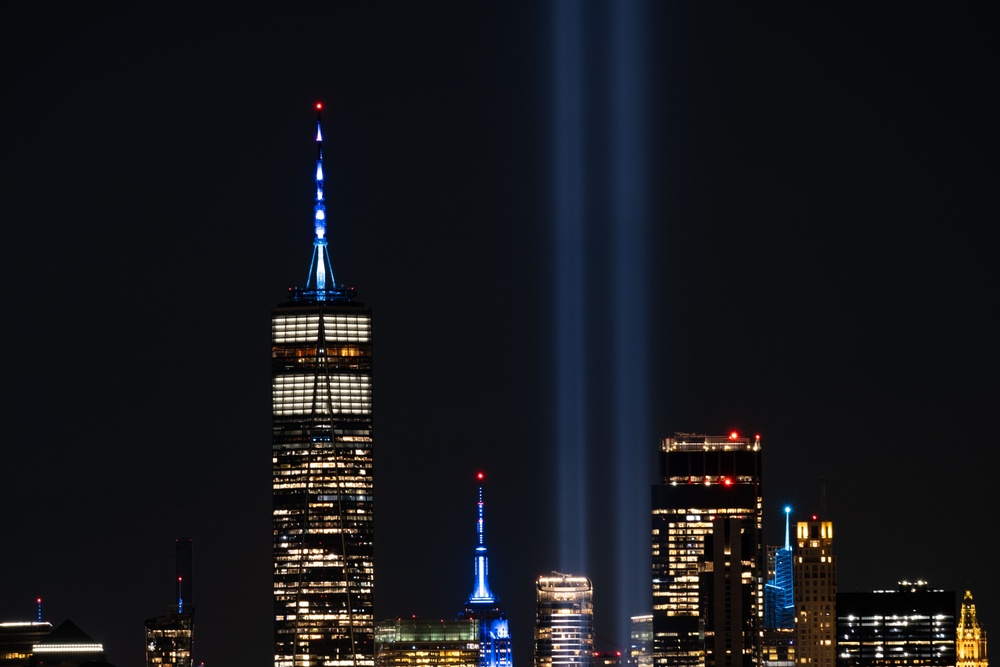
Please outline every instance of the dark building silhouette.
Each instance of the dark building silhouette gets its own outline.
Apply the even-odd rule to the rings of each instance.
[[[837,667],[953,667],[956,663],[956,595],[955,591],[931,590],[924,581],[913,582],[901,581],[895,590],[880,590],[869,592],[841,592],[837,594],[836,605]]]
[[[272,310],[272,434],[274,667],[337,665],[341,667],[371,667],[374,663],[374,599],[372,351],[371,310],[355,299],[355,289],[336,284],[329,258],[323,183],[322,138],[318,103],[316,130],[317,155],[313,253],[305,287],[289,289],[287,300]]]
[[[105,661],[106,655],[102,644],[96,642],[86,633],[70,620],[66,620],[32,647],[32,654],[27,664],[31,667],[113,667]]]
[[[759,437],[713,436],[679,433],[662,441],[659,459],[661,482],[652,488],[652,586],[653,590],[652,653],[654,665],[676,667],[755,667],[762,661],[760,640],[765,566],[762,539],[761,447]]]
[[[175,604],[171,605],[165,615],[145,620],[145,642],[146,667],[191,667],[193,663],[192,657],[194,638],[193,558],[192,542],[191,538],[178,538],[175,542]]]
[[[22,667],[27,665],[32,653],[33,646],[38,643],[50,634],[53,628],[48,621],[31,621],[0,622],[0,667]]]

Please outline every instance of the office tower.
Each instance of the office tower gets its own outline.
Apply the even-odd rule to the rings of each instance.
[[[896,590],[880,590],[869,592],[843,592],[836,595],[837,667],[882,667],[888,665],[895,667],[950,667],[956,664],[956,595],[954,591],[930,590],[924,581],[911,582],[901,581]]]
[[[794,628],[794,606],[792,552],[790,536],[790,507],[785,507],[785,538],[783,547],[768,551],[769,571],[772,575],[765,587],[764,620],[764,628],[771,628],[790,629]]]
[[[0,667],[22,667],[27,664],[32,654],[32,647],[49,635],[52,630],[52,626],[50,622],[38,620],[39,621],[26,621],[0,622]]]
[[[27,664],[31,667],[73,667],[93,663],[103,663],[105,656],[103,645],[97,642],[70,620],[66,620],[32,646],[32,654]]]
[[[459,614],[459,618],[473,619],[477,625],[481,650],[479,663],[480,667],[512,667],[512,646],[506,614],[498,606],[488,583],[488,558],[484,538],[484,509],[482,481],[485,475],[480,472],[476,475],[480,483],[478,489],[476,533],[477,537],[474,558],[474,587],[463,611]]]
[[[480,656],[479,631],[475,619],[439,620],[407,619],[379,621],[376,631],[376,653],[375,663],[377,667],[478,667]]]
[[[652,667],[652,614],[631,616],[630,635],[630,650],[628,664],[634,667]]]
[[[146,667],[191,667],[194,632],[193,570],[192,555],[192,542],[190,538],[177,538],[175,542],[175,604],[171,606],[164,615],[145,620],[146,655]]]
[[[764,551],[762,541],[761,449],[760,437],[748,438],[732,433],[725,437],[678,433],[660,443],[659,470],[662,481],[652,487],[652,513],[653,665],[676,667],[713,667],[727,665],[753,667],[761,662],[760,636],[763,612]]]
[[[373,493],[372,338],[370,309],[355,299],[354,289],[335,283],[329,256],[323,184],[322,133],[317,103],[314,232],[312,260],[304,287],[290,288],[286,300],[272,310],[272,475],[273,505],[273,588],[275,611],[274,663],[276,667],[365,666],[374,665],[374,580]]]
[[[764,624],[762,638],[763,663],[767,667],[791,667],[794,663],[794,609],[792,551],[790,536],[790,507],[784,507],[785,523],[784,544],[780,547],[767,546],[767,562],[768,580],[764,590]]]
[[[539,576],[536,582],[536,615],[534,631],[534,667],[594,667],[593,587],[591,581],[586,577],[554,572],[552,574]]]
[[[810,520],[797,522],[796,541],[793,550],[793,584],[795,607],[795,662],[802,667],[834,667],[836,660],[836,634],[837,577],[836,558],[833,552],[833,533],[832,522],[819,520],[814,514]]]
[[[976,609],[971,591],[966,590],[962,602],[959,622],[956,628],[956,650],[957,656],[956,667],[988,667],[986,632],[979,624],[976,613]]]

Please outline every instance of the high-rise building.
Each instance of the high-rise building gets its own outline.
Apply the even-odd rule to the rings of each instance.
[[[477,623],[471,619],[441,620],[414,619],[381,620],[376,627],[376,667],[478,667],[480,653]]]
[[[536,615],[534,631],[534,667],[594,667],[593,587],[589,578],[554,572],[552,574],[539,576],[536,582]]]
[[[146,657],[146,667],[191,667],[194,635],[194,615],[192,549],[192,542],[190,538],[178,538],[175,542],[175,604],[171,606],[164,615],[145,620]]]
[[[645,614],[630,617],[630,647],[628,663],[631,667],[652,667],[652,614]]]
[[[782,547],[767,546],[767,563],[768,579],[764,589],[764,623],[762,639],[763,664],[767,667],[792,667],[794,663],[794,629],[793,554],[790,537],[790,507],[784,507],[785,523],[784,543]]]
[[[374,665],[374,596],[372,349],[371,309],[355,300],[355,290],[335,282],[329,255],[323,182],[322,132],[317,103],[314,232],[312,259],[304,287],[289,289],[287,299],[272,310],[272,475],[273,505],[273,589],[275,610],[274,667],[367,666]]]
[[[732,433],[725,437],[679,433],[662,441],[659,459],[661,482],[652,488],[652,514],[653,664],[658,666],[683,667],[753,667],[761,663],[760,637],[763,615],[764,552],[762,539],[761,450],[760,437],[748,438]]]
[[[836,664],[840,667],[952,667],[956,664],[956,595],[954,591],[930,590],[924,581],[911,582],[901,581],[896,590],[880,590],[869,592],[841,592],[836,595]]]
[[[833,533],[832,522],[820,520],[817,516],[812,516],[810,520],[797,522],[796,541],[793,550],[793,582],[795,613],[795,662],[801,667],[834,667],[836,660],[837,569],[833,546]]]
[[[956,628],[956,648],[957,656],[956,667],[988,667],[986,631],[981,627],[977,618],[976,609],[971,591],[966,590],[962,602],[959,622]]]
[[[488,557],[484,537],[484,509],[482,481],[485,475],[480,472],[476,475],[480,483],[478,489],[476,533],[477,537],[474,558],[474,588],[458,618],[473,619],[478,627],[480,647],[479,667],[512,667],[512,645],[508,622],[505,612],[500,609],[488,583]]]

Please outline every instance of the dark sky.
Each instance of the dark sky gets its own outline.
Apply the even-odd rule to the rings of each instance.
[[[311,249],[314,101],[324,101],[327,202],[335,272],[375,311],[376,615],[452,618],[472,590],[476,470],[486,470],[486,525],[492,587],[511,618],[517,667],[530,665],[535,577],[556,568],[554,309],[552,10],[549,3],[301,3],[282,5],[183,3],[60,6],[21,2],[0,20],[3,65],[3,183],[0,194],[5,399],[2,404],[4,537],[0,554],[0,620],[31,619],[39,595],[48,621],[72,620],[105,646],[117,667],[143,664],[143,619],[161,614],[172,601],[174,537],[193,537],[198,659],[210,666],[271,664],[269,317],[287,287],[304,283]],[[800,518],[820,509],[835,523],[841,589],[872,590],[919,577],[944,590],[972,589],[985,629],[1000,632],[1000,585],[995,560],[992,420],[998,407],[996,334],[997,108],[996,14],[943,3],[654,3],[645,8],[645,163],[641,173],[647,213],[648,377],[648,485],[659,439],[677,432],[762,434],[767,542],[780,543],[784,503]],[[598,634],[605,648],[617,642],[607,553],[613,548],[606,467],[612,341],[602,323],[617,301],[637,298],[608,288],[608,4],[581,2],[586,56],[588,434],[579,454],[591,461],[594,579]]]

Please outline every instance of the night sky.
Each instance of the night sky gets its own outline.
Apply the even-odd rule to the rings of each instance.
[[[492,587],[511,620],[516,667],[530,666],[535,577],[561,567],[557,561],[555,311],[553,14],[551,3],[143,3],[11,6],[0,23],[3,70],[3,184],[0,191],[4,367],[0,620],[32,620],[38,595],[52,624],[70,619],[103,645],[117,667],[143,664],[143,620],[164,613],[173,600],[173,544],[180,535],[194,539],[195,658],[210,667],[272,664],[269,320],[288,287],[304,284],[311,253],[315,101],[323,101],[327,207],[334,271],[373,310],[375,355],[376,615],[453,618],[472,591],[477,470],[485,470],[486,532]],[[616,303],[645,295],[648,393],[643,488],[654,481],[658,441],[677,432],[761,434],[767,542],[781,543],[785,503],[799,519],[820,511],[834,523],[841,590],[874,590],[913,578],[958,594],[971,588],[985,630],[1000,634],[1000,583],[996,566],[992,420],[1000,403],[996,344],[997,102],[996,13],[941,3],[652,3],[644,7],[644,167],[646,288],[635,293],[612,289],[609,253],[609,3],[582,3],[584,61],[587,435],[578,447],[588,467],[591,562],[594,583],[598,649],[621,645],[616,619],[647,609],[614,610],[614,479],[608,476],[614,349],[606,319]]]

